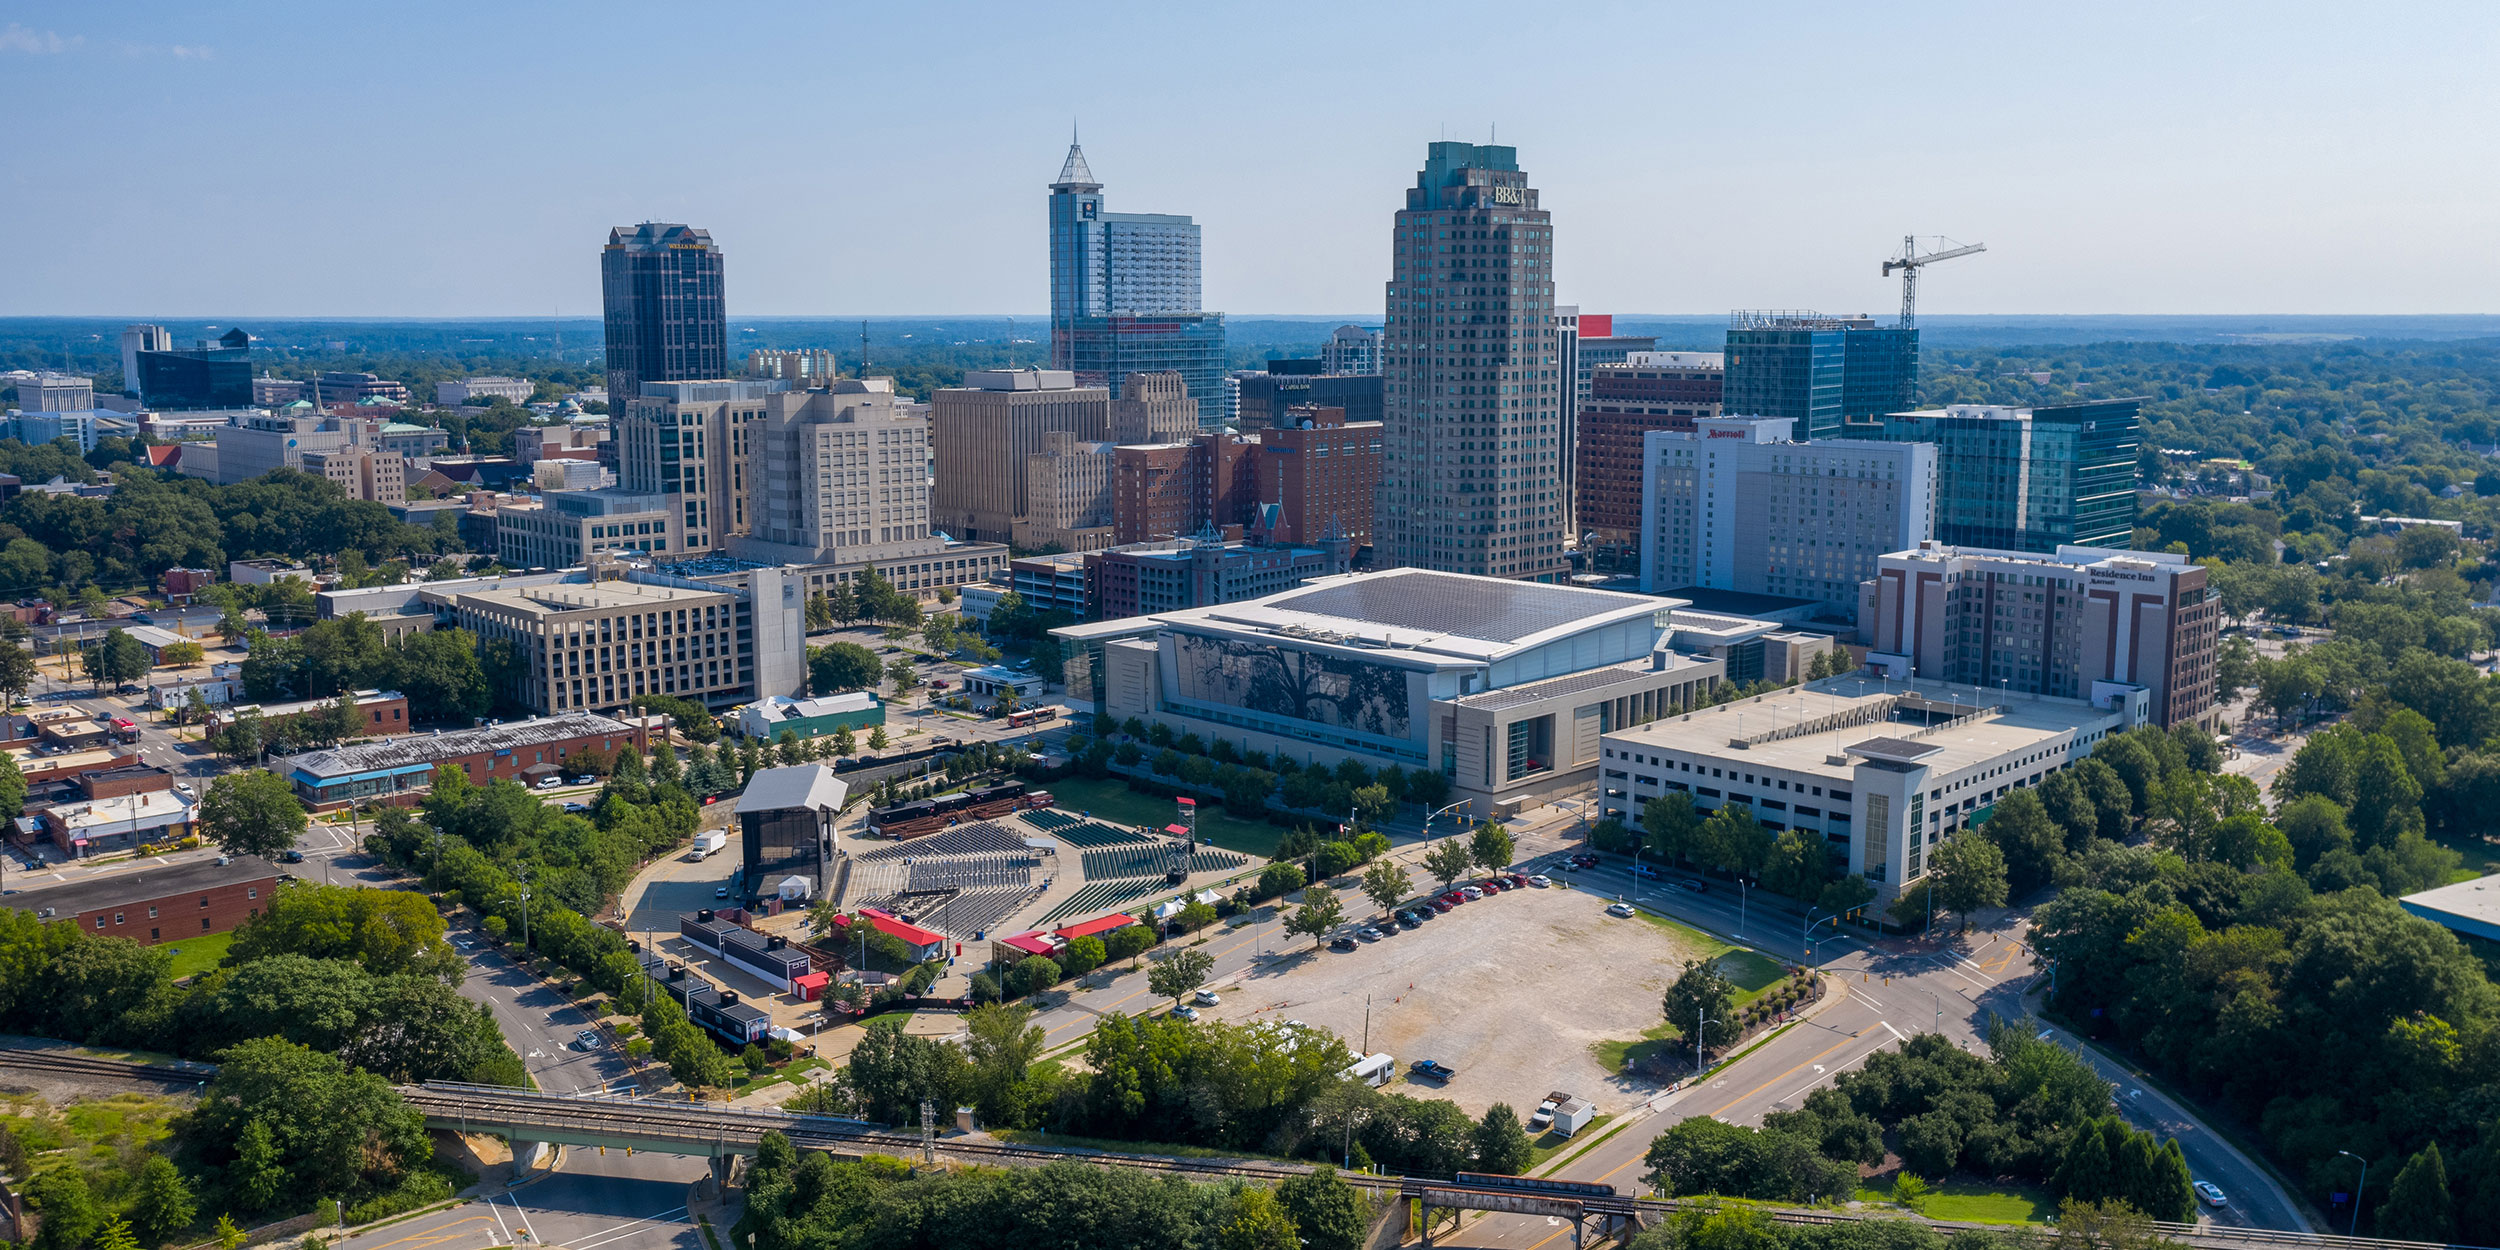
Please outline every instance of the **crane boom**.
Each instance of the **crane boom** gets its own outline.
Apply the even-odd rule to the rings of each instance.
[[[1986,251],[1985,243],[1957,246],[1924,254],[1918,254],[1916,236],[1905,236],[1901,257],[1882,262],[1882,276],[1889,277],[1898,269],[1903,277],[1903,299],[1900,324],[1904,328],[1914,326],[1915,291],[1918,272],[1926,265]]]

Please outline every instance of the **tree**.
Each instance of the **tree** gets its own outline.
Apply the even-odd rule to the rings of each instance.
[[[1152,964],[1148,970],[1149,990],[1158,996],[1173,1000],[1175,1005],[1201,987],[1213,966],[1213,956],[1204,950],[1194,948],[1175,951]]]
[[[1689,960],[1664,995],[1662,1009],[1667,1023],[1681,1032],[1689,1043],[1697,1037],[1705,1050],[1721,1045],[1733,1034],[1735,985],[1709,960]]]
[[[1963,929],[1967,929],[1971,913],[1979,908],[2003,906],[2009,894],[2005,854],[1989,838],[1966,834],[1946,840],[1933,851],[1932,861],[1937,877],[1937,903],[1961,916]]]
[[[403,1101],[382,1075],[350,1069],[339,1057],[274,1038],[259,1038],[228,1049],[216,1056],[221,1065],[192,1114],[192,1126],[207,1143],[239,1142],[248,1124],[265,1124],[287,1183],[298,1193],[346,1193],[368,1184],[391,1182],[431,1153],[420,1112]]]
[[[1802,902],[1815,902],[1824,886],[1832,877],[1832,858],[1820,836],[1803,829],[1789,829],[1778,835],[1763,873],[1763,885],[1776,892]]]
[[[236,1138],[236,1158],[228,1170],[229,1184],[247,1212],[263,1211],[274,1205],[288,1184],[288,1175],[268,1121],[255,1117],[245,1124]]]
[[[884,751],[891,742],[882,724],[872,728],[866,743],[868,749],[873,752]]]
[[[0,647],[0,692],[5,692],[11,704],[22,702],[38,673],[37,659],[30,650],[12,642]]]
[[[1774,835],[1756,818],[1750,808],[1742,804],[1728,803],[1712,811],[1704,821],[1695,838],[1698,856],[1734,875],[1750,879],[1757,878],[1768,862],[1775,843]]]
[[[870,688],[879,683],[885,670],[875,653],[859,643],[837,642],[808,650],[810,689],[819,695]]]
[[[188,1185],[169,1159],[161,1155],[150,1155],[141,1168],[137,1181],[138,1192],[130,1211],[139,1235],[148,1245],[160,1244],[189,1229],[198,1217],[196,1203]]]
[[[1105,939],[1107,961],[1115,961],[1133,959],[1154,945],[1157,939],[1154,930],[1144,924],[1131,924],[1113,930]]]
[[[1258,879],[1258,891],[1261,898],[1279,898],[1302,888],[1308,879],[1300,865],[1288,862],[1276,862],[1268,865],[1263,869]]]
[[[283,778],[265,770],[254,769],[215,778],[200,805],[198,816],[203,835],[230,855],[255,855],[270,859],[292,848],[307,826],[307,816],[291,787]]]
[[[13,820],[22,814],[28,791],[28,785],[12,754],[0,751],[0,820]]]
[[[1005,1125],[1022,1123],[1027,1109],[1021,1104],[1030,1066],[1046,1048],[1045,1031],[1031,1023],[1032,1009],[993,1003],[974,1008],[966,1017],[968,1035],[965,1048],[975,1106],[986,1123]]]
[[[1361,880],[1362,893],[1386,913],[1409,894],[1412,888],[1411,879],[1405,869],[1391,860],[1382,859],[1373,863],[1365,872]]]
[[[1453,837],[1439,842],[1423,857],[1424,870],[1439,881],[1445,890],[1459,877],[1468,873],[1475,862],[1471,844],[1460,841]]]
[[[2005,861],[2010,893],[2024,895],[2050,883],[2064,854],[2065,834],[2049,816],[2041,795],[2034,789],[2021,787],[2000,800],[1980,832],[1999,849]],[[2206,774],[2184,773],[2180,776],[2201,776]]]
[[[248,1240],[248,1235],[232,1218],[230,1214],[220,1214],[212,1234],[212,1243],[220,1250],[241,1250]]]
[[[1290,1176],[1275,1187],[1276,1198],[1294,1225],[1306,1250],[1360,1250],[1367,1236],[1371,1210],[1362,1193],[1342,1180],[1333,1168],[1321,1164],[1306,1173]]]
[[[2449,1242],[2455,1234],[2455,1218],[2445,1165],[2437,1141],[2432,1141],[2411,1157],[2398,1172],[2375,1220],[2377,1235],[2384,1238],[2441,1243]]]
[[[1235,1192],[1229,1219],[1218,1232],[1214,1242],[1218,1250],[1300,1250],[1297,1230],[1271,1190],[1255,1186],[1244,1186]]]
[[[1217,921],[1219,917],[1216,907],[1193,898],[1175,917],[1175,921],[1184,932],[1195,932]]]
[[[1648,849],[1670,863],[1688,858],[1699,859],[1696,844],[1703,818],[1689,794],[1677,793],[1647,800],[1642,807],[1641,822]]]
[[[1375,783],[1351,790],[1352,804],[1358,818],[1365,824],[1376,824],[1387,817],[1395,808],[1395,802],[1386,786]]]
[[[92,1193],[83,1173],[76,1165],[47,1168],[34,1177],[27,1196],[42,1216],[42,1225],[32,1244],[35,1250],[75,1250],[90,1238],[100,1221]]]
[[[1283,930],[1290,935],[1306,935],[1314,938],[1315,946],[1344,920],[1343,904],[1328,886],[1312,885],[1304,890],[1302,903],[1286,919]]]
[[[1470,852],[1473,862],[1489,872],[1497,872],[1507,868],[1515,854],[1515,844],[1506,827],[1499,823],[1488,821],[1479,825],[1473,833],[1470,844]]]
[[[1472,1133],[1471,1148],[1477,1170],[1502,1175],[1515,1175],[1525,1171],[1533,1158],[1533,1147],[1513,1109],[1505,1103],[1494,1103],[1484,1114]]]

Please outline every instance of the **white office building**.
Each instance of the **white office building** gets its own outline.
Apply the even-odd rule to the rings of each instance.
[[[1645,802],[1672,794],[1688,794],[1702,810],[1741,804],[1774,832],[1794,828],[1821,834],[1828,851],[1877,888],[1879,904],[1926,874],[1936,844],[1985,819],[1999,799],[2085,757],[2101,739],[2148,721],[2149,701],[2119,696],[2102,707],[2076,700],[2017,695],[1931,681],[1888,681],[1853,675],[1780,691],[1608,733],[1601,744],[1599,798],[1602,815],[1637,825]]]
[[[1825,603],[1836,616],[1853,617],[1861,583],[1874,576],[1881,557],[1933,537],[1937,457],[1933,444],[1856,440],[1790,441],[1791,419],[1730,417],[1695,420],[1693,430],[1653,430],[1643,436],[1641,586],[1649,593],[1699,586]]]

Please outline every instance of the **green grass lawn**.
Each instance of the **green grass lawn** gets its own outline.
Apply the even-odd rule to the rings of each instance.
[[[1138,793],[1119,780],[1070,778],[1047,785],[1057,807],[1068,812],[1088,811],[1108,823],[1131,826],[1144,825],[1158,829],[1176,821],[1176,800]],[[1224,813],[1215,802],[1201,801],[1197,823],[1202,838],[1211,839],[1216,846],[1264,858],[1272,856],[1285,830],[1263,823],[1245,821]]]
[[[2041,1224],[2056,1214],[2057,1204],[2043,1191],[2032,1187],[1955,1177],[1936,1184],[1933,1192],[1922,1205],[1920,1214],[1939,1220],[2013,1224]],[[1859,1202],[1891,1204],[1890,1192],[1862,1188],[1854,1195]]]
[[[1787,968],[1776,959],[1731,945],[1708,934],[1664,916],[1642,910],[1640,918],[1698,949],[1703,957],[1716,959],[1718,970],[1735,984],[1737,991],[1734,1001],[1739,1008],[1751,1004],[1784,981]],[[1637,1062],[1668,1047],[1688,1046],[1678,1028],[1664,1021],[1645,1030],[1639,1038],[1601,1041],[1592,1048],[1599,1063],[1609,1072],[1621,1072],[1627,1062]]]
[[[760,1074],[748,1075],[742,1069],[732,1084],[733,1096],[742,1095],[782,1083],[804,1083],[808,1072],[833,1066],[829,1061],[813,1056],[808,1056],[794,1061],[786,1067],[777,1071],[769,1069]]]
[[[2435,843],[2460,853],[2463,858],[2461,868],[2451,875],[2451,883],[2500,872],[2500,845],[2476,834],[2463,834],[2450,831],[2432,837]]]
[[[225,956],[233,940],[233,932],[199,936],[165,944],[165,948],[172,952],[171,975],[177,979],[208,971],[216,967]]]

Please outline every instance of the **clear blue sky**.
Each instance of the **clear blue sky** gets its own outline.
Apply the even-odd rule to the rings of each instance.
[[[0,316],[531,315],[596,309],[596,251],[610,225],[657,218],[705,225],[727,250],[729,303],[737,314],[1019,313],[1046,307],[1044,200],[1074,116],[1114,210],[1191,213],[1204,225],[1206,305],[1234,313],[1379,313],[1390,221],[1432,138],[1482,139],[1498,124],[1555,216],[1560,299],[1596,311],[1709,314],[1740,306],[1882,311],[1898,300],[1877,265],[1911,231],[1987,242],[1990,252],[1933,270],[1921,307],[1951,313],[2500,312],[2500,6],[2483,3],[1695,4],[1098,4],[40,3],[0,2],[0,183],[15,244],[0,287]]]

